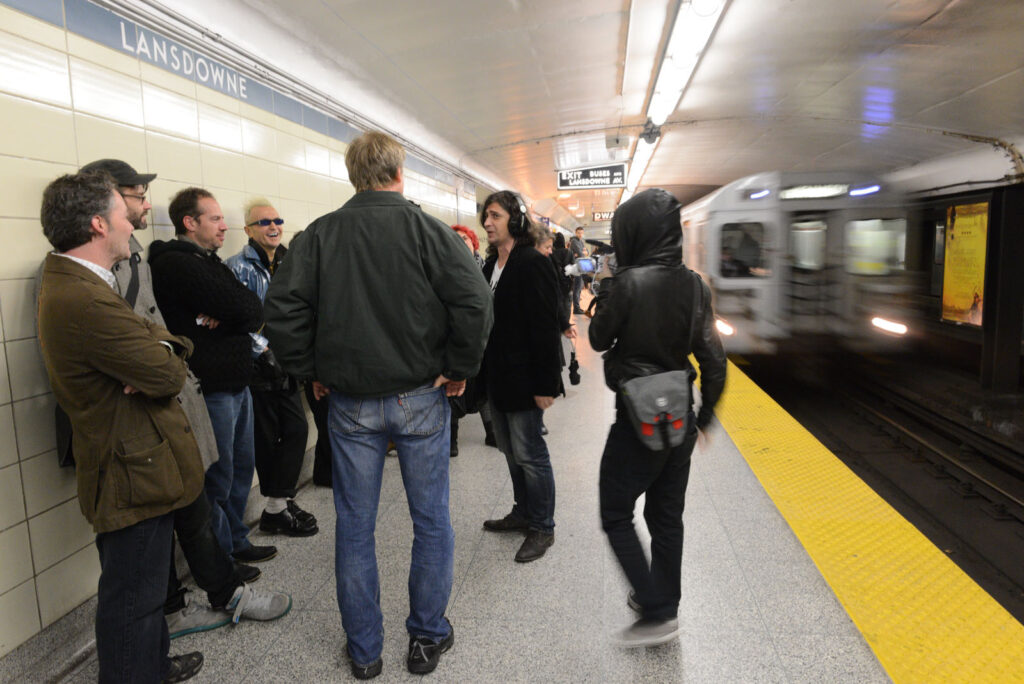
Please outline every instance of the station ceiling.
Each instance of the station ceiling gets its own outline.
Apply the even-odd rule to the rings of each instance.
[[[363,93],[368,116],[409,138],[425,131],[440,155],[459,167],[489,170],[492,179],[522,192],[539,211],[566,227],[593,224],[593,212],[615,209],[620,190],[580,190],[559,198],[555,171],[631,159],[675,16],[691,0],[233,0],[216,5],[247,20],[219,26],[217,30],[238,44],[292,70],[298,78],[332,90],[338,99]],[[986,144],[964,136],[1024,142],[1024,0],[723,0],[723,15],[676,109],[661,128],[660,142],[639,187],[664,186],[686,202],[736,178],[763,170],[865,170],[886,173]],[[196,0],[163,0],[197,21],[210,12],[210,4]]]

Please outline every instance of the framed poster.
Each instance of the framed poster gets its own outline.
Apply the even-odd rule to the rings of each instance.
[[[945,232],[944,273],[942,296],[942,320],[980,326],[983,320],[985,264],[987,241],[988,202],[952,206],[947,209]]]

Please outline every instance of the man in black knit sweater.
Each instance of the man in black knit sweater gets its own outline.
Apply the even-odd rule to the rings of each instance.
[[[216,437],[219,459],[206,473],[205,490],[211,504],[214,529],[221,545],[238,560],[252,562],[266,560],[277,554],[274,546],[254,546],[248,539],[249,529],[243,521],[254,472],[253,411],[248,385],[252,369],[252,334],[262,326],[262,304],[257,296],[240,283],[215,253],[223,243],[227,228],[221,208],[212,193],[195,187],[184,189],[175,195],[169,206],[169,213],[176,232],[176,240],[152,242],[149,259],[156,298],[169,330],[193,340],[195,347],[190,366],[200,381]]]

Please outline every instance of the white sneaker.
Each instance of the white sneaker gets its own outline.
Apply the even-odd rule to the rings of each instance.
[[[193,592],[189,591],[184,594],[185,607],[180,610],[164,616],[168,626],[170,640],[189,634],[215,629],[231,622],[230,617],[225,615],[222,611],[215,610],[201,602],[196,600]]]
[[[677,619],[662,620],[640,619],[635,622],[629,627],[619,632],[613,640],[622,648],[635,648],[655,646],[667,643],[677,639],[681,631]]]
[[[224,610],[232,614],[230,621],[236,624],[243,618],[262,621],[268,621],[278,619],[288,613],[292,606],[292,599],[287,593],[266,590],[254,589],[249,584],[243,584],[235,591]]]

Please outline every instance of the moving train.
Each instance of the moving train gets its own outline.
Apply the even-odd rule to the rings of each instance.
[[[767,354],[838,350],[861,351],[896,351],[906,346],[907,322],[914,293],[919,287],[920,275],[907,271],[908,209],[903,197],[869,174],[844,172],[813,173],[764,172],[736,180],[684,208],[681,213],[685,263],[702,275],[712,288],[715,299],[716,324],[730,353]]]

